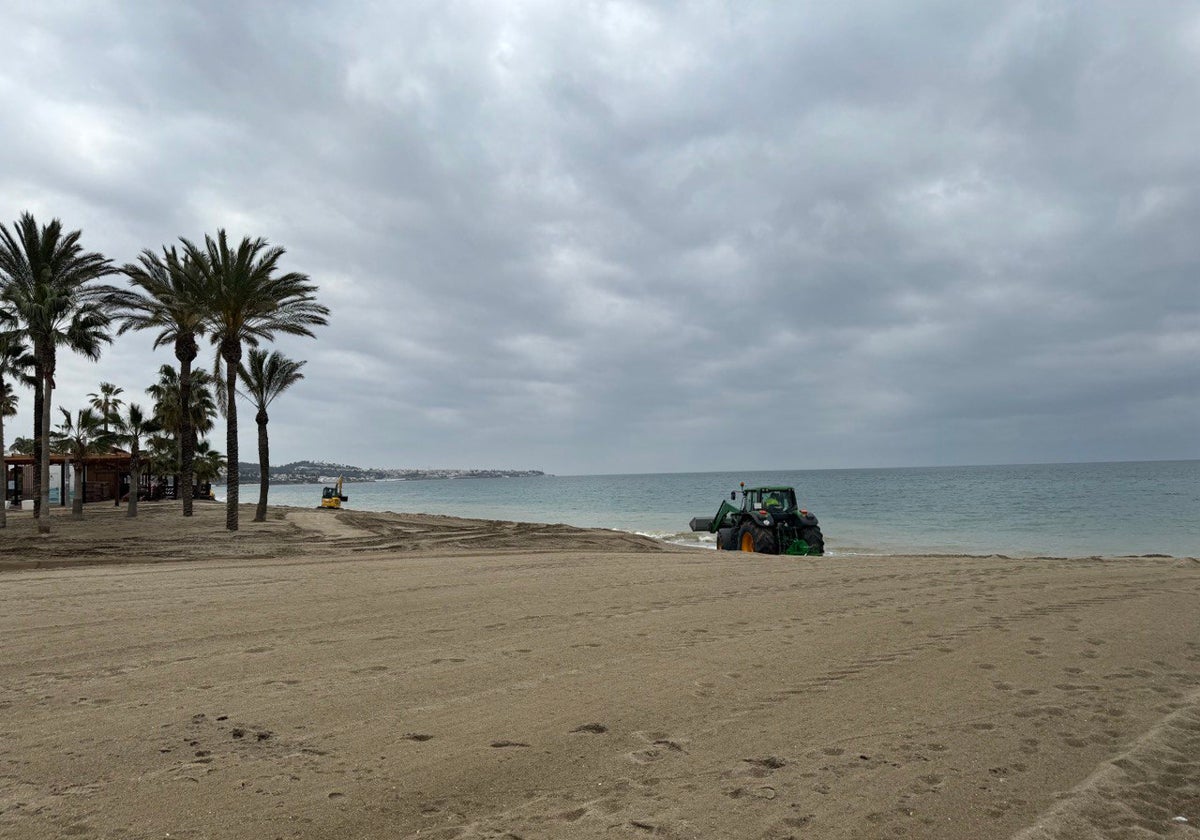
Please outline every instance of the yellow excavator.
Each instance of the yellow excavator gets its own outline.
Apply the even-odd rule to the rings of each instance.
[[[331,487],[327,486],[323,488],[320,508],[340,509],[343,502],[348,501],[348,496],[343,495],[343,477],[339,476],[335,486]]]

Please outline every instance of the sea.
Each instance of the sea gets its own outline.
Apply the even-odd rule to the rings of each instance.
[[[878,555],[911,553],[1076,557],[1146,555],[1200,557],[1200,460],[862,469],[556,476],[392,481],[345,484],[346,509],[441,514],[482,519],[565,524],[633,532],[696,548],[714,548],[713,534],[690,532],[688,523],[695,516],[711,516],[738,486],[787,485],[796,487],[799,503],[818,517],[830,555]],[[318,485],[271,485],[270,504],[317,508],[322,491]],[[258,484],[242,484],[239,500],[250,504],[258,499]],[[217,498],[224,499],[224,488],[216,487]]]

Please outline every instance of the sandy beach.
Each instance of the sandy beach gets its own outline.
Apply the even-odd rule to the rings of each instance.
[[[90,506],[82,524],[59,515],[50,538],[38,538],[28,513],[11,514],[0,547],[0,837],[9,838],[1030,838],[1200,837],[1200,562],[1188,558],[782,557],[680,549],[629,534],[429,516],[277,509],[259,526],[245,507],[240,534],[225,533],[221,506],[203,505],[189,522],[171,504],[149,505],[134,522],[109,506]]]

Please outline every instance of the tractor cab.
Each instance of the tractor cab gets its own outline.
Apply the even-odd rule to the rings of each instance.
[[[796,511],[797,505],[794,489],[790,487],[761,487],[744,490],[743,511],[764,511],[778,515]]]

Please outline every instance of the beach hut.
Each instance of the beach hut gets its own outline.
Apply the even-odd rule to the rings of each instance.
[[[84,458],[82,484],[84,502],[119,501],[128,494],[131,471],[131,454],[114,447],[110,452],[89,455]],[[7,471],[5,478],[6,501],[16,507],[22,502],[33,498],[33,455],[5,455]],[[73,468],[73,463],[69,456],[58,453],[50,453],[52,502],[66,507],[74,485],[68,477],[68,468]],[[151,476],[143,474],[141,493],[149,494],[151,487]]]

